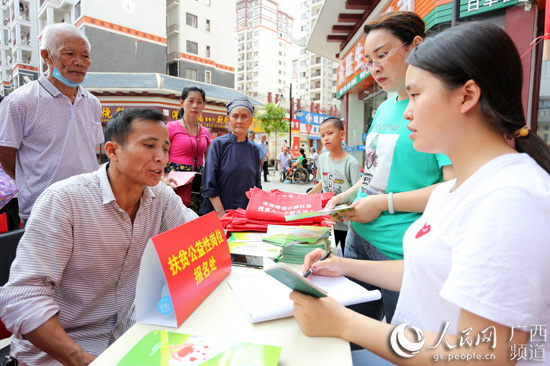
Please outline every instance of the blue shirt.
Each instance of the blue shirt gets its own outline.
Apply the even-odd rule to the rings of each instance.
[[[230,133],[213,140],[208,152],[203,177],[203,197],[207,198],[219,196],[225,210],[241,208],[246,209],[249,201],[245,194],[250,188],[257,187],[261,188],[260,159],[259,149],[257,144],[247,139],[242,142],[237,142],[237,138],[234,134]],[[204,199],[200,212],[201,215],[205,214],[214,210],[214,209],[209,199]]]

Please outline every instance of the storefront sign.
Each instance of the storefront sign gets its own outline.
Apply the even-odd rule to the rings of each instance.
[[[209,128],[227,128],[228,124],[228,116],[225,114],[220,114],[205,112],[203,112],[198,119],[202,126]]]
[[[358,41],[342,59],[337,71],[337,88],[336,97],[340,98],[364,80],[367,81],[372,79],[365,80],[371,75],[362,69],[367,62],[365,55],[365,50],[364,46],[366,35],[363,33]],[[438,1],[432,0],[412,0],[392,0],[383,12],[400,11],[414,11],[425,21],[427,30],[437,24],[450,21],[451,17],[452,0],[442,0]],[[460,17],[463,18],[506,7],[517,4],[519,0],[460,0]]]
[[[482,13],[499,9],[514,5],[518,3],[518,0],[460,0],[460,17],[462,18],[475,15]]]
[[[321,114],[303,111],[297,111],[297,115],[301,125],[305,127],[305,131],[310,139],[320,139],[320,124],[326,119],[333,116]]]
[[[364,44],[366,36],[364,33],[353,48],[345,56],[338,68],[337,75],[337,89],[336,97],[339,98],[352,88],[354,86],[370,75],[371,74],[363,69],[367,62],[365,56]]]

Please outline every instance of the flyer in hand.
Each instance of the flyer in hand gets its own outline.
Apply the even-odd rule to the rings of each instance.
[[[353,209],[353,208],[346,204],[342,204],[330,209],[324,209],[316,211],[285,216],[285,220],[288,221],[300,220],[301,219],[320,216],[330,215],[334,214]]]
[[[192,335],[161,330],[157,330],[146,334],[124,357],[117,365],[122,366],[144,366],[211,365],[240,365],[244,366],[253,365],[277,366],[282,348],[277,346],[263,345],[218,338]]]

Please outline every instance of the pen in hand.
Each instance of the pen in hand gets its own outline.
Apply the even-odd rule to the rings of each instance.
[[[331,250],[329,250],[318,260],[321,261],[322,261],[326,259],[330,256],[331,252]],[[313,268],[308,269],[302,276],[306,278],[313,273]]]

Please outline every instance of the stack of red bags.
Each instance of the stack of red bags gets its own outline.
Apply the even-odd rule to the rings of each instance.
[[[247,196],[250,200],[246,210],[242,209],[233,210],[229,210],[220,220],[223,226],[228,232],[245,231],[266,232],[268,224],[285,225],[304,225],[329,226],[332,222],[329,216],[321,216],[286,222],[284,216],[321,210],[334,195],[332,192],[312,195],[289,193],[275,189],[268,192],[255,187],[247,192]]]

